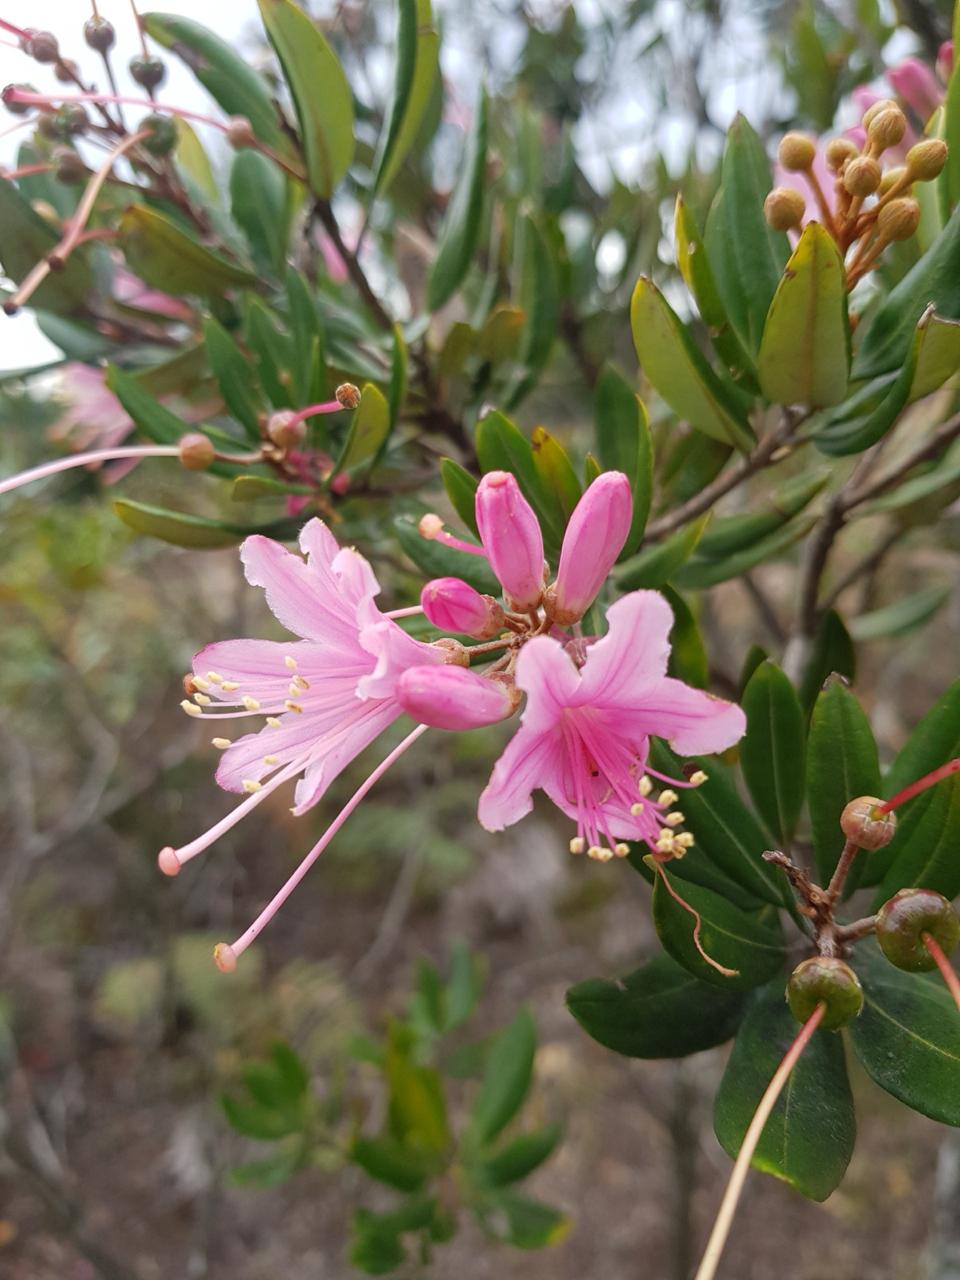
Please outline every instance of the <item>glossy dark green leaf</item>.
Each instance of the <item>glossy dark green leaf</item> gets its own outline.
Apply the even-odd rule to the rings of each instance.
[[[709,758],[694,758],[689,764],[707,774],[707,782],[682,792],[682,810],[687,818],[683,826],[695,835],[696,849],[704,851],[711,862],[749,893],[769,903],[782,905],[790,895],[780,875],[763,861],[762,854],[768,846],[768,840],[754,815],[741,798],[735,786],[719,761]],[[667,777],[683,778],[683,763],[662,743],[654,739],[650,755],[654,766]]]
[[[862,642],[904,635],[916,629],[936,614],[952,593],[952,585],[943,584],[926,588],[918,592],[901,597],[892,604],[859,616],[850,623],[850,633],[854,640]]]
[[[363,386],[360,403],[354,413],[342,451],[335,465],[334,474],[355,469],[370,462],[380,454],[390,433],[391,421],[388,401],[375,385],[368,383]]]
[[[615,582],[620,591],[630,591],[642,588],[655,588],[672,579],[692,555],[711,518],[711,513],[707,511],[705,515],[687,525],[661,542],[633,556],[619,564],[614,571]]]
[[[757,508],[746,514],[714,518],[697,545],[697,556],[714,559],[728,556],[747,548],[775,533],[804,509],[823,488],[828,478],[827,473],[798,475],[771,494],[760,499]]]
[[[537,1249],[558,1243],[566,1237],[571,1227],[570,1219],[560,1211],[532,1198],[510,1191],[499,1191],[487,1198],[487,1203],[496,1212],[492,1218],[487,1218],[487,1226],[499,1237],[518,1248]]]
[[[739,992],[719,992],[715,986],[701,982],[666,953],[661,953],[622,980],[588,979],[567,990],[566,1003],[571,1013],[586,1033],[605,1047],[630,1058],[679,1058],[722,1044],[734,1034],[743,1012],[744,998]]]
[[[148,34],[162,46],[178,54],[228,116],[240,116],[248,119],[257,138],[284,154],[291,155],[291,146],[280,126],[280,119],[270,88],[249,61],[218,35],[191,19],[174,14],[148,13],[140,18]]]
[[[763,647],[757,644],[752,644],[748,650],[744,659],[737,684],[738,694],[738,701],[742,698],[743,692],[752,676],[757,669],[770,655]]]
[[[460,178],[451,199],[440,234],[437,255],[431,267],[427,285],[427,306],[430,311],[438,311],[460,286],[472,262],[478,241],[482,217],[486,160],[488,111],[486,92],[481,88],[460,171]]]
[[[471,1107],[468,1128],[472,1140],[482,1144],[496,1138],[520,1109],[531,1084],[536,1043],[536,1029],[530,1013],[522,1008],[511,1024],[495,1036],[490,1046],[479,1091]]]
[[[149,285],[167,292],[218,298],[228,289],[255,286],[258,280],[252,273],[208,249],[190,236],[166,216],[144,205],[130,205],[122,216],[119,225],[119,244],[131,269]]]
[[[568,455],[562,444],[543,427],[538,425],[531,434],[531,444],[534,466],[544,490],[553,500],[558,519],[565,525],[582,495],[581,485]]]
[[[532,217],[526,215],[521,219],[518,235],[518,268],[520,281],[519,298],[525,320],[517,357],[520,367],[517,377],[505,392],[506,407],[511,410],[531,389],[548,359],[556,336],[559,320],[559,294],[556,267],[546,240]]]
[[[830,678],[814,704],[809,731],[806,774],[807,799],[819,884],[826,885],[833,873],[844,843],[839,824],[840,815],[847,802],[861,795],[879,795],[881,783],[878,752],[869,721],[856,697],[839,677]],[[854,887],[868,854],[861,854],[851,870],[847,886]]]
[[[672,587],[664,586],[661,590],[673,610],[674,620],[670,635],[670,656],[668,666],[668,674],[696,688],[706,688],[709,680],[709,662],[704,643],[697,621],[687,602]]]
[[[373,195],[389,187],[415,142],[439,77],[439,36],[434,26],[430,0],[399,0],[396,65],[393,94],[382,142],[378,149],[373,186]]]
[[[929,251],[923,255],[883,300],[867,324],[853,367],[853,377],[858,380],[872,378],[900,367],[906,358],[914,338],[917,324],[926,309],[932,304],[942,319],[960,320],[960,207],[958,207]]]
[[[769,165],[762,142],[745,118],[738,115],[728,132],[722,167],[720,186],[708,216],[704,237],[708,256],[726,313],[748,352],[758,352],[769,308],[789,255],[789,244],[786,234],[770,229],[764,217],[763,203],[772,186]]]
[[[295,363],[295,345],[289,334],[279,328],[276,319],[259,297],[248,294],[244,300],[246,340],[254,356],[261,385],[274,408],[295,408],[295,396],[293,384],[293,367]]]
[[[613,365],[607,364],[602,369],[595,391],[594,412],[596,447],[605,469],[622,471],[630,480],[633,499],[633,517],[630,530],[619,559],[624,560],[637,551],[641,543],[651,504],[654,460],[648,417],[645,407],[629,383]]]
[[[231,213],[234,220],[244,233],[254,260],[260,270],[276,273],[281,271],[286,253],[288,234],[288,209],[286,179],[275,164],[258,152],[246,148],[236,153],[231,167],[230,178]]]
[[[335,53],[314,21],[291,0],[257,0],[267,34],[280,62],[296,108],[310,188],[319,196],[329,199],[349,168],[354,153],[353,102],[349,84]]]
[[[800,684],[799,693],[802,706],[809,712],[828,677],[835,672],[852,682],[856,674],[856,657],[853,643],[844,623],[835,610],[829,610],[818,627]]]
[[[37,214],[15,183],[4,178],[0,183],[0,260],[5,275],[19,284],[32,268],[52,250],[59,241],[59,236],[47,222]],[[51,274],[32,295],[31,306],[54,313],[67,313],[78,310],[90,297],[94,290],[94,283],[84,250],[70,255],[63,271]]]
[[[258,392],[253,362],[244,355],[231,337],[213,316],[204,321],[204,339],[207,357],[225,404],[231,413],[244,428],[251,439],[260,440],[259,415],[262,410],[262,401]]]
[[[863,1013],[849,1028],[855,1053],[876,1083],[908,1106],[937,1121],[954,1126],[960,1125],[960,1015],[938,974],[909,974],[889,964],[872,942],[858,945],[853,963],[863,986],[865,999]]]
[[[478,1184],[485,1188],[495,1188],[510,1185],[525,1178],[546,1161],[556,1148],[561,1136],[559,1125],[550,1127],[519,1135],[495,1153],[481,1160],[471,1171]]]
[[[744,691],[742,705],[747,717],[747,732],[740,744],[741,765],[745,781],[758,811],[778,841],[789,843],[801,811],[804,793],[805,728],[803,711],[796,693],[787,676],[773,662],[767,661],[757,669]]]
[[[631,324],[635,347],[643,372],[668,405],[694,428],[718,441],[749,449],[753,440],[753,434],[738,402],[707,362],[684,325],[654,283],[642,276],[634,291],[631,303]]]
[[[408,349],[399,325],[395,325],[393,332],[393,345],[391,361],[391,372],[388,393],[389,417],[391,431],[396,427],[403,409],[407,390],[409,363]],[[378,458],[384,452],[386,445],[386,438],[379,451]]]
[[[388,1136],[369,1138],[360,1136],[355,1139],[349,1149],[350,1159],[376,1180],[403,1192],[414,1192],[421,1189],[426,1179],[426,1172],[421,1159]]]
[[[750,1164],[783,1180],[810,1199],[824,1201],[841,1182],[852,1155],[856,1138],[856,1116],[845,1064],[842,1038],[834,1032],[817,1030],[800,1057],[765,1126]],[[786,1005],[781,980],[757,993],[738,1033],[714,1104],[714,1124],[718,1139],[730,1158],[735,1158],[760,1099],[800,1029]]]
[[[475,512],[475,496],[478,485],[478,481],[458,463],[449,458],[442,458],[440,465],[440,472],[448,498],[462,521],[475,536],[479,537]]]
[[[781,556],[805,536],[815,523],[816,517],[802,513],[775,532],[735,552],[722,556],[700,556],[696,554],[678,570],[673,579],[676,585],[684,589],[703,589],[742,575],[757,566]]]
[[[834,241],[825,228],[815,221],[807,224],[784,270],[765,321],[758,359],[760,386],[768,400],[784,405],[799,404],[815,407],[835,406],[845,398],[849,379],[850,347],[844,263]]]
[[[245,474],[236,476],[231,487],[230,495],[232,500],[242,502],[256,501],[261,499],[283,497],[292,494],[304,496],[314,495],[316,491],[313,486],[282,481],[266,475]]]
[[[501,588],[485,558],[445,546],[437,541],[423,538],[418,530],[416,522],[407,516],[400,516],[394,522],[394,528],[401,547],[414,563],[430,578],[448,576],[460,577],[482,593],[499,595]]]

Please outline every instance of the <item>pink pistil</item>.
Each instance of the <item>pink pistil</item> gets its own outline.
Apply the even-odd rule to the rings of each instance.
[[[161,457],[178,457],[180,453],[180,446],[128,446],[111,449],[101,449],[72,455],[49,462],[9,477],[0,482],[0,494],[8,492],[61,471],[105,461],[128,458]]]
[[[948,777],[960,771],[960,756],[941,766],[909,785],[877,808],[877,813],[882,815],[893,811],[920,793]]]
[[[689,904],[672,886],[661,863],[654,860],[654,864],[664,886],[671,897],[686,911],[694,918],[695,924],[692,936],[692,940],[698,953],[707,964],[723,975],[732,977],[739,975],[739,970],[727,968],[719,963],[708,954],[701,943],[700,937],[702,926],[702,919],[698,911]]]

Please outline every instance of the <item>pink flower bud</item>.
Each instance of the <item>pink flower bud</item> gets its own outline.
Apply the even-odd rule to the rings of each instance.
[[[941,103],[943,96],[943,90],[936,77],[929,67],[918,58],[908,58],[887,72],[887,77],[897,94],[914,111],[921,121],[925,123]]]
[[[544,554],[542,535],[536,515],[523,496],[513,475],[503,471],[491,471],[482,478],[476,493],[476,519],[482,542],[490,563],[510,602],[523,610],[538,607],[543,592]]]
[[[436,728],[461,731],[493,724],[511,715],[519,703],[520,695],[514,686],[501,679],[484,677],[460,666],[414,666],[403,672],[396,683],[396,696],[404,711],[418,721]]]
[[[432,580],[424,585],[421,596],[421,604],[428,620],[441,630],[461,633],[481,639],[487,639],[497,634],[504,627],[504,613],[499,604],[490,596],[481,594],[459,578],[447,577]]]
[[[547,606],[550,616],[561,625],[567,625],[580,619],[595,599],[623,547],[630,530],[633,513],[633,503],[630,482],[622,472],[604,472],[591,484],[573,511],[564,536],[556,581],[550,589]]]
[[[937,74],[943,84],[948,84],[952,74],[954,59],[954,45],[952,39],[942,43],[938,51],[936,63]]]

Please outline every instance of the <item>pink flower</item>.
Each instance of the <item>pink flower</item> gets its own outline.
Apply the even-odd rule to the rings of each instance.
[[[940,105],[944,95],[943,88],[932,70],[918,58],[912,57],[905,59],[887,72],[887,78],[898,96],[911,108],[922,123],[926,123]]]
[[[124,268],[117,268],[113,275],[113,291],[117,301],[141,310],[146,310],[170,319],[188,321],[194,318],[193,309],[180,299],[158,290],[151,289],[138,277]]]
[[[626,840],[641,840],[658,853],[681,853],[690,841],[675,833],[683,818],[668,811],[678,797],[669,789],[654,800],[646,773],[650,735],[666,738],[681,754],[720,752],[741,738],[746,721],[740,708],[666,676],[672,613],[665,599],[656,592],[638,591],[619,599],[608,611],[609,632],[587,648],[586,657],[578,665],[575,648],[546,635],[526,643],[516,663],[516,683],[528,696],[520,727],[495,765],[490,781],[480,799],[479,820],[492,832],[513,824],[531,811],[533,790],[540,788],[578,827],[570,850],[604,858],[627,853]],[[667,779],[674,786],[690,785]]]
[[[61,389],[67,403],[62,413],[49,429],[51,437],[55,439],[69,438],[71,445],[79,451],[94,448],[111,448],[120,443],[133,429],[134,425],[117,398],[105,385],[105,370],[79,362],[68,362],[60,368]]]
[[[197,718],[224,720],[254,716],[267,717],[265,726],[232,742],[221,738],[213,740],[224,752],[216,780],[226,790],[248,794],[248,799],[196,840],[178,850],[162,850],[161,869],[171,873],[210,844],[278,786],[297,777],[294,813],[300,815],[318,802],[334,778],[402,713],[395,692],[398,678],[407,667],[441,664],[450,656],[444,649],[415,641],[373,604],[380,588],[367,561],[353,549],[341,549],[325,525],[317,518],[304,525],[299,542],[306,561],[264,536],[251,536],[240,551],[249,583],[263,587],[272,613],[299,639],[289,643],[238,638],[209,645],[194,658],[194,701],[184,700],[183,708]]]

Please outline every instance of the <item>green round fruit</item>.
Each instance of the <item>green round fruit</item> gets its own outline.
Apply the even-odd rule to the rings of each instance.
[[[163,157],[168,155],[175,149],[178,139],[178,133],[175,120],[171,117],[153,113],[143,119],[139,128],[151,129],[151,134],[142,143],[144,150],[157,157]]]
[[[129,65],[130,74],[133,80],[148,90],[152,90],[160,85],[164,81],[166,74],[165,64],[158,58],[147,56],[133,57]]]
[[[859,980],[848,964],[839,958],[814,956],[802,962],[792,973],[786,988],[786,1000],[797,1021],[805,1024],[821,1001],[827,1005],[820,1026],[825,1029],[838,1029],[852,1021],[863,1009],[863,993]]]
[[[898,968],[911,972],[926,972],[936,968],[936,963],[924,943],[923,935],[928,932],[939,945],[945,954],[952,952],[960,942],[960,918],[950,902],[940,894],[930,889],[918,888],[905,888],[884,904],[877,915],[876,935],[881,949],[888,960]]]

